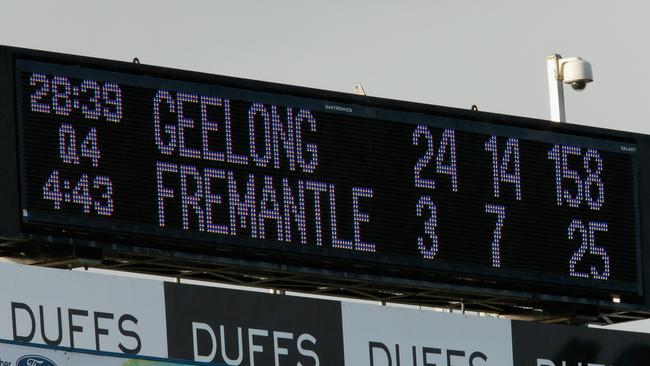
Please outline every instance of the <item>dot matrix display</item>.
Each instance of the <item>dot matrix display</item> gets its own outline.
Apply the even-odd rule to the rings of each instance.
[[[634,292],[639,291],[637,186],[635,145],[526,128],[451,119],[421,112],[396,111],[253,90],[26,61],[17,62],[18,100],[24,221],[68,225],[116,235],[142,234],[196,243],[208,248],[246,242],[246,250],[293,254],[308,253],[312,258],[374,264],[379,269],[386,267],[480,278],[527,280],[539,283]]]

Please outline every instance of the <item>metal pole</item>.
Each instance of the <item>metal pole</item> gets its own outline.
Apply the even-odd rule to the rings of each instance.
[[[563,123],[566,122],[564,97],[562,80],[558,78],[559,72],[558,68],[561,55],[555,54],[547,57],[547,74],[549,91],[550,113],[550,117],[551,121],[559,122]]]

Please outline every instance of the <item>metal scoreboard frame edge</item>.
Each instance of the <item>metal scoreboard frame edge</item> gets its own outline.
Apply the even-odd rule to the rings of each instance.
[[[0,110],[5,111],[0,116],[0,152],[4,158],[0,160],[0,170],[15,171],[18,178],[21,174],[18,162],[19,154],[17,123],[15,69],[17,59],[56,63],[64,65],[88,67],[113,72],[169,78],[198,83],[219,83],[226,86],[253,89],[257,91],[286,94],[303,98],[328,100],[337,102],[405,112],[426,113],[448,118],[487,123],[497,123],[502,126],[532,129],[538,131],[566,133],[584,138],[596,138],[636,144],[639,149],[636,155],[637,165],[634,174],[637,180],[637,212],[639,244],[637,248],[638,256],[639,295],[643,297],[643,303],[618,305],[595,302],[604,305],[610,305],[614,308],[629,305],[636,309],[650,310],[650,273],[642,265],[650,262],[650,249],[645,245],[650,239],[650,185],[643,186],[642,182],[650,182],[650,137],[645,135],[569,124],[552,124],[547,121],[513,116],[443,107],[335,92],[208,74],[144,65],[32,50],[0,46],[0,75],[11,75],[7,78],[0,76]],[[10,242],[17,240],[26,240],[38,238],[30,233],[29,225],[20,221],[23,216],[21,207],[19,183],[12,180],[12,174],[0,176],[0,192],[13,192],[14,194],[0,195],[0,212],[3,218],[0,222],[0,236]],[[549,298],[565,302],[564,297],[551,294]],[[545,294],[533,294],[533,299]],[[75,240],[80,243],[84,240]]]
[[[638,260],[642,262],[640,266],[640,273],[642,280],[644,303],[644,311],[650,311],[650,211],[650,184],[643,185],[642,182],[650,182],[650,138],[645,135],[637,135],[638,139],[639,153],[638,157],[639,161],[638,183],[639,191],[639,231],[641,247],[641,254]]]
[[[18,152],[15,108],[16,102],[14,93],[15,89],[14,78],[5,76],[12,76],[14,67],[14,54],[18,49],[0,47],[0,157],[0,172],[16,172],[12,174],[0,174],[0,192],[8,194],[0,194],[0,211],[2,215],[0,221],[0,235],[9,239],[19,237],[21,233],[19,193],[19,182],[11,178],[16,177],[19,172],[18,163]]]

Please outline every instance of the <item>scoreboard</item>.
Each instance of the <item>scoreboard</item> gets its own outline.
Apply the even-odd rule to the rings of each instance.
[[[15,124],[20,230],[42,227],[60,229],[61,237],[80,229],[102,238],[131,237],[165,241],[181,252],[191,247],[211,256],[230,248],[244,259],[262,254],[290,263],[295,260],[316,267],[362,265],[381,275],[388,270],[410,279],[480,283],[491,281],[501,288],[526,287],[533,293],[590,294],[599,298],[613,294],[640,298],[644,295],[642,222],[643,158],[645,136],[476,112],[464,111],[259,82],[98,60],[67,58],[32,51],[28,56],[13,55],[10,82],[14,103],[11,123]]]

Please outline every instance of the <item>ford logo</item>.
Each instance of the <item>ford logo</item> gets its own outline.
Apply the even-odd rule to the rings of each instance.
[[[16,362],[16,366],[58,366],[54,362],[47,358],[41,356],[35,355],[27,355],[19,358]]]

